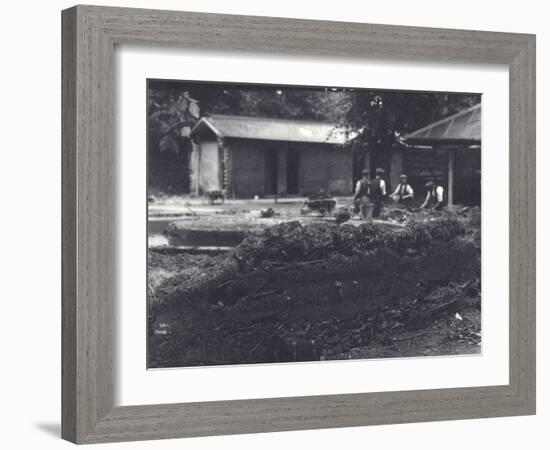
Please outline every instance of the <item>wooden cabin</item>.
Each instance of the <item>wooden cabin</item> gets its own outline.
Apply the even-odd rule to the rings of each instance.
[[[352,195],[353,159],[351,150],[345,145],[356,136],[335,124],[307,121],[224,115],[209,115],[200,119],[190,132],[193,145],[191,160],[191,192],[200,195],[210,191],[225,190],[229,198],[245,198],[273,196],[305,196],[315,194],[322,190],[331,195]]]

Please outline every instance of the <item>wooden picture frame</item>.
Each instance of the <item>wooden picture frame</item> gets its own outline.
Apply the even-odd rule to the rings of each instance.
[[[257,17],[88,6],[76,6],[62,12],[62,107],[63,242],[62,249],[62,438],[77,443],[86,443],[247,433],[534,414],[535,406],[535,35]],[[304,53],[329,57],[377,57],[423,61],[504,64],[509,67],[510,105],[510,176],[509,385],[496,386],[227,401],[113,407],[113,313],[115,268],[113,258],[114,177],[113,110],[113,54],[115,45],[127,43],[185,47],[196,49],[220,49],[290,54]]]

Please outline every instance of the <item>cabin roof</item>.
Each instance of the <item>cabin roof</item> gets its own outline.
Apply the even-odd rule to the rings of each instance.
[[[209,115],[201,118],[190,132],[191,137],[198,136],[209,131],[215,134],[217,138],[239,138],[278,141],[320,143],[343,145],[358,135],[357,131],[352,131],[336,124],[322,122],[242,116],[230,115]]]
[[[459,144],[464,145],[479,146],[481,143],[481,103],[446,118],[433,123],[411,133],[404,135],[400,139],[404,144],[413,146],[418,145],[425,145],[430,146]]]

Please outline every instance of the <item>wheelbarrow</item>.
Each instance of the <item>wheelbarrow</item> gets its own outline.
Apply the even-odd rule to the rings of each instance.
[[[222,203],[224,203],[226,198],[225,191],[223,190],[212,190],[206,192],[206,197],[207,197],[210,204],[214,204],[217,200],[221,200]]]
[[[336,206],[336,201],[331,198],[324,198],[320,199],[310,199],[304,202],[304,208],[301,210],[302,214],[318,213],[324,216],[332,214]]]

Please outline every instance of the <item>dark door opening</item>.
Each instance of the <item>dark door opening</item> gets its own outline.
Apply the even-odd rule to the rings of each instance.
[[[151,194],[186,194],[190,192],[190,156],[191,152],[187,147],[183,145],[177,148],[177,153],[170,151],[160,151],[157,145],[150,142],[148,150],[148,158],[147,162],[148,176],[148,192]]]
[[[278,154],[276,150],[266,150],[266,195],[278,195]]]
[[[287,189],[287,195],[299,195],[299,162],[300,152],[297,150],[288,149],[287,154],[286,169]]]

